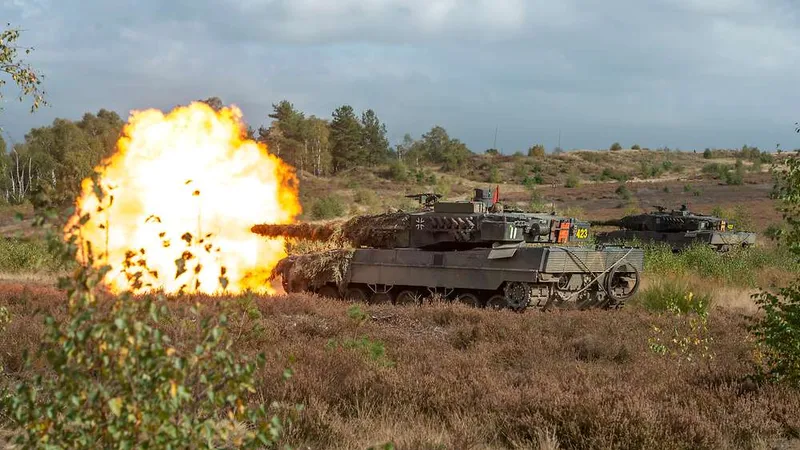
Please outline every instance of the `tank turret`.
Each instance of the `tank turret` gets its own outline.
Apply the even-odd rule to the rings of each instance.
[[[475,189],[473,199],[466,201],[441,201],[438,194],[421,194],[408,196],[420,200],[421,208],[415,211],[358,216],[346,221],[332,222],[324,224],[255,225],[251,229],[253,233],[269,237],[285,237],[326,240],[348,241],[357,247],[392,248],[415,248],[431,250],[460,250],[509,244],[534,243],[562,244],[585,241],[588,236],[589,223],[577,219],[548,214],[513,211],[505,211],[499,199],[499,189]]]

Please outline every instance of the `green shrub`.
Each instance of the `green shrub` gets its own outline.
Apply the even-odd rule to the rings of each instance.
[[[637,144],[633,144],[631,147],[632,150],[639,150],[642,148]]]
[[[737,159],[736,163],[733,170],[727,170],[724,174],[723,178],[728,185],[741,185],[743,182],[744,171],[743,164],[741,160]]]
[[[625,184],[620,184],[615,191],[615,192],[620,198],[624,200],[628,200],[630,199],[632,195],[630,191]]]
[[[766,375],[776,381],[783,381],[800,388],[800,284],[795,280],[790,286],[780,289],[777,295],[767,291],[762,291],[754,296],[755,302],[765,315],[751,327],[751,331],[760,344]]]
[[[770,267],[782,270],[796,271],[800,270],[800,264],[793,260],[790,253],[783,248],[752,247],[744,249],[734,249],[726,253],[720,253],[708,246],[699,244],[688,247],[677,253],[673,253],[672,249],[666,244],[648,244],[643,246],[645,250],[645,271],[653,276],[672,275],[684,276],[689,275],[696,275],[704,278],[715,279],[730,285],[751,288],[757,287],[757,275],[759,270]]]
[[[370,206],[378,204],[380,201],[375,191],[371,190],[364,189],[360,189],[355,192],[354,199],[355,202],[363,205]]]
[[[528,156],[537,158],[541,158],[545,157],[545,153],[546,154],[544,145],[540,144],[535,144],[537,145],[534,145],[528,149]]]
[[[715,355],[711,347],[713,339],[708,326],[708,313],[712,298],[706,294],[696,294],[688,284],[678,281],[662,281],[647,288],[637,297],[644,307],[660,314],[668,314],[673,317],[666,329],[653,325],[648,342],[650,350],[656,354],[677,357],[690,363],[702,359],[713,359]]]
[[[705,174],[710,176],[715,179],[720,179],[731,185],[742,184],[743,172],[743,168],[740,161],[737,161],[737,166],[732,166],[727,164],[711,163],[704,165],[701,171]]]
[[[661,165],[656,165],[645,161],[640,161],[640,174],[643,179],[654,178],[660,176],[664,170]]]
[[[573,170],[571,170],[568,174],[565,183],[565,187],[570,188],[575,188],[579,186],[580,185],[580,181],[577,172]]]
[[[800,279],[796,278],[788,287],[783,288],[776,294],[763,290],[753,297],[764,315],[754,322],[750,329],[763,352],[764,376],[775,381],[783,381],[796,387],[800,387]],[[773,196],[779,200],[779,209],[786,223],[786,228],[781,234],[783,245],[779,248],[788,248],[796,259],[800,254],[800,153],[796,153],[787,159],[785,169],[780,170],[774,169],[775,181]]]
[[[703,293],[699,293],[694,289],[688,283],[675,280],[664,280],[647,287],[637,294],[637,302],[650,311],[658,312],[677,311],[683,313],[693,312],[703,314],[707,313],[709,309],[713,299],[711,295]]]
[[[523,180],[522,184],[528,188],[532,188],[536,186],[537,185],[543,184],[543,178],[541,174],[540,173],[536,173],[532,176],[528,176]]]
[[[489,170],[489,175],[488,173],[487,181],[491,183],[498,183],[501,181],[501,177],[498,169],[496,166],[492,165]]]
[[[0,238],[0,272],[12,273],[27,272],[55,272],[68,266],[56,258],[48,248],[47,242],[41,239],[29,240],[10,238]]]
[[[721,169],[721,164],[717,163],[706,163],[701,169],[701,173],[705,174],[718,177],[721,171],[723,172],[727,169]]]
[[[706,159],[711,159],[713,155],[711,149],[707,148],[706,148],[703,153],[703,158]]]
[[[628,181],[628,177],[625,173],[615,171],[609,168],[604,168],[599,177],[599,181],[616,180],[622,182]]]
[[[435,185],[435,192],[444,196],[444,197],[448,197],[452,191],[452,187],[450,183],[446,181],[442,176]]]
[[[385,345],[382,341],[370,339],[366,335],[356,339],[352,338],[334,339],[330,339],[326,345],[326,349],[331,350],[347,350],[354,351],[361,354],[370,361],[381,367],[394,367],[395,363],[387,355]]]
[[[773,224],[768,225],[764,231],[764,235],[769,239],[775,241],[779,241],[784,233],[785,227],[783,224]]]
[[[621,143],[615,142],[610,146],[610,151],[618,151],[622,149]]]
[[[743,176],[741,172],[737,171],[728,171],[725,176],[725,183],[729,185],[741,185],[743,182]]]
[[[403,182],[408,181],[409,177],[409,172],[407,166],[403,162],[399,160],[395,160],[390,163],[388,168],[387,177],[392,180],[397,181]]]
[[[329,219],[343,216],[345,213],[345,207],[341,200],[335,195],[332,194],[327,196],[319,198],[312,206],[311,211],[311,215],[316,219]]]
[[[516,161],[513,166],[512,174],[515,178],[520,180],[525,179],[528,173],[528,166],[522,161]]]
[[[544,212],[547,208],[547,207],[541,194],[536,188],[530,190],[530,198],[528,208],[529,211],[534,212]]]
[[[244,405],[255,384],[255,370],[263,364],[263,355],[253,362],[239,357],[225,334],[225,316],[215,324],[199,320],[204,335],[200,344],[192,350],[178,350],[172,347],[170,338],[159,330],[160,321],[168,313],[164,302],[146,298],[135,301],[125,298],[117,301],[111,309],[89,302],[72,309],[65,324],[60,325],[48,317],[42,349],[54,376],[37,376],[33,383],[20,382],[12,392],[3,392],[2,409],[20,431],[16,443],[26,447],[44,442],[51,448],[195,448],[232,444],[239,448],[258,448],[275,440],[282,429],[277,417],[269,419],[264,407],[251,408]],[[242,428],[238,423],[250,423],[254,428]]]

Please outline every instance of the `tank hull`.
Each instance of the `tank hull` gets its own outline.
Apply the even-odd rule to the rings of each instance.
[[[601,243],[612,243],[636,240],[645,243],[664,243],[671,246],[673,250],[680,250],[691,245],[706,244],[718,251],[726,251],[736,247],[745,247],[755,245],[756,241],[756,234],[752,232],[714,231],[659,232],[652,231],[616,230],[608,232],[599,232],[595,234],[597,241]]]
[[[554,246],[502,246],[461,251],[434,251],[415,249],[356,249],[335,254],[323,252],[288,257],[280,263],[273,275],[281,277],[286,292],[314,292],[329,296],[376,302],[417,303],[424,297],[439,296],[481,306],[522,310],[527,308],[566,307],[619,307],[638,290],[639,277],[644,265],[643,250],[635,248],[593,248]],[[306,267],[324,267],[323,260],[333,262],[340,270],[314,272]]]

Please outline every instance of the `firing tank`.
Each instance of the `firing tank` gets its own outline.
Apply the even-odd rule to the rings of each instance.
[[[588,239],[589,222],[551,214],[525,212],[503,207],[495,192],[485,189],[475,189],[473,200],[444,202],[435,194],[417,194],[406,196],[420,200],[420,207],[417,211],[358,216],[347,221],[322,224],[293,224],[285,225],[265,224],[252,226],[251,231],[266,237],[276,237],[280,236],[321,241],[335,240],[350,243],[357,247],[390,248],[411,248],[449,251],[491,247],[499,244],[540,243],[576,244]]]
[[[688,210],[685,204],[680,209],[667,211],[663,206],[654,206],[655,211],[636,215],[625,216],[619,219],[591,222],[593,226],[613,226],[621,229],[607,232],[597,232],[595,235],[598,242],[607,243],[636,240],[645,243],[665,243],[671,246],[674,252],[695,244],[705,244],[720,252],[725,252],[737,247],[747,247],[755,244],[757,234],[746,231],[734,231],[734,224],[719,217],[694,213]]]
[[[356,217],[348,221],[330,224],[256,225],[251,231],[266,237],[281,236],[350,243],[352,247],[288,256],[279,262],[272,273],[272,279],[280,278],[285,292],[312,292],[329,297],[376,303],[417,304],[427,297],[437,296],[479,307],[504,308],[520,311],[530,308],[567,307],[590,308],[594,307],[611,308],[619,307],[638,290],[644,255],[642,249],[626,247],[587,247],[582,245],[588,238],[589,222],[551,214],[532,213],[505,208],[499,200],[499,190],[476,189],[470,201],[441,201],[439,197],[420,194],[420,210]]]

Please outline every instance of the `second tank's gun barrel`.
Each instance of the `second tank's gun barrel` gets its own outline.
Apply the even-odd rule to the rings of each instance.
[[[618,219],[610,219],[606,220],[590,220],[589,222],[591,226],[595,226],[599,227],[606,226],[617,227],[624,228],[625,226],[622,220]]]

